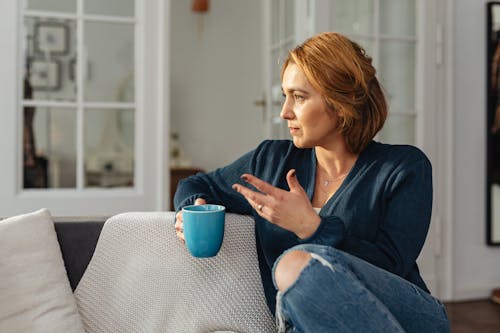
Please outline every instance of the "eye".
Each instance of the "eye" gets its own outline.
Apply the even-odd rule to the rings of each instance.
[[[300,102],[304,101],[305,97],[299,94],[294,94],[293,97],[296,102]]]

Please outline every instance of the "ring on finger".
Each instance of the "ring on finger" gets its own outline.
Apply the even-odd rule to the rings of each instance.
[[[260,203],[257,207],[257,210],[260,212],[262,212],[264,206],[261,204]]]

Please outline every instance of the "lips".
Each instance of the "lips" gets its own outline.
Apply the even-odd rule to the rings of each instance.
[[[299,130],[299,128],[297,127],[289,127],[289,130],[291,134],[297,133]]]

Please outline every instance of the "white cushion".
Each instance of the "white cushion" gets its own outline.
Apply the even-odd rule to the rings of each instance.
[[[0,332],[83,332],[83,327],[66,273],[53,222],[48,210],[43,209],[32,213],[13,217],[0,221]]]

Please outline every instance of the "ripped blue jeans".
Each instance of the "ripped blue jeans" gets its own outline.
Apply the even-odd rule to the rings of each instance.
[[[345,252],[327,246],[311,244],[304,244],[293,247],[285,252],[300,250],[310,253],[312,258],[292,286],[283,292],[278,291],[276,315],[279,332],[300,332],[304,333],[339,332],[450,332],[447,315],[443,305],[428,293],[404,279]],[[281,256],[273,266],[273,280],[275,270]]]

